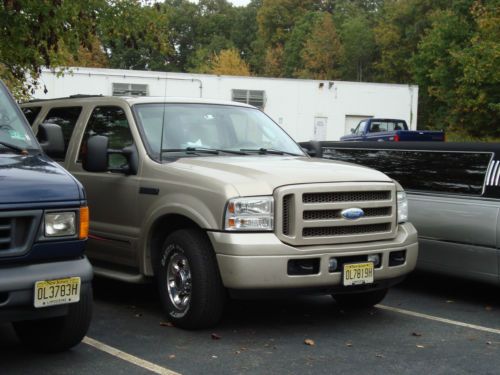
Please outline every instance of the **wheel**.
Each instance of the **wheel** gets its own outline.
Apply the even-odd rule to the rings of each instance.
[[[53,353],[67,350],[79,344],[86,334],[91,321],[93,304],[92,288],[90,285],[86,288],[82,288],[82,292],[78,303],[73,303],[68,306],[68,313],[64,316],[46,319],[15,322],[13,324],[16,333],[21,342],[26,346],[35,351],[40,352]]]
[[[388,291],[388,288],[373,291],[357,293],[347,294],[336,294],[332,295],[336,301],[338,305],[342,307],[351,308],[369,308],[381,302],[385,297]]]
[[[176,326],[188,329],[194,329],[211,327],[218,323],[222,315],[226,298],[226,293],[221,280],[214,251],[206,234],[199,230],[193,229],[183,229],[174,232],[167,237],[163,246],[158,270],[157,281],[162,304],[171,322]]]

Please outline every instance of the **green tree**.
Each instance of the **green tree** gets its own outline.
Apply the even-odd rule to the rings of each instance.
[[[105,0],[70,1],[23,0],[8,0],[0,3],[0,64],[0,78],[4,79],[17,96],[26,96],[38,84],[37,80],[41,67],[52,67],[63,66],[71,59],[77,58],[81,46],[91,49],[99,14],[106,5]]]
[[[144,4],[139,0],[107,0],[107,6],[101,15],[98,29],[102,44],[109,57],[110,67],[125,69],[154,70],[168,70],[168,62],[166,58],[173,49],[168,38],[169,29],[167,9],[157,4]]]
[[[373,32],[367,17],[363,15],[359,15],[348,19],[342,24],[341,31],[342,41],[345,52],[345,62],[342,68],[342,78],[346,80],[366,81],[371,78],[371,68],[375,54],[375,42]]]

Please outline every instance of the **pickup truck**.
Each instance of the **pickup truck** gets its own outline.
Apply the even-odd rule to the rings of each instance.
[[[213,326],[221,317],[227,296],[246,297],[253,295],[300,292],[330,294],[338,304],[346,306],[372,306],[383,299],[389,287],[402,280],[415,267],[418,250],[416,229],[407,221],[406,196],[400,185],[382,173],[365,167],[311,158],[275,123],[257,108],[240,103],[200,99],[178,98],[75,97],[26,103],[22,109],[31,117],[38,134],[48,127],[65,139],[65,152],[51,155],[66,167],[86,188],[91,213],[88,252],[96,274],[129,282],[155,281],[168,319],[177,326],[190,329]]]
[[[445,136],[444,131],[413,131],[409,130],[406,121],[397,119],[391,119],[372,118],[361,121],[356,128],[351,129],[351,133],[340,138],[341,141],[392,141],[396,142],[403,141],[445,141]]]
[[[56,352],[68,349],[79,343],[86,334],[92,315],[92,268],[84,253],[88,228],[88,211],[85,193],[81,184],[58,164],[47,157],[38,143],[23,114],[0,80],[0,323],[11,323],[21,342],[33,350],[45,352]],[[60,152],[62,138],[53,138],[54,133],[50,131],[42,136],[50,138],[51,152]]]

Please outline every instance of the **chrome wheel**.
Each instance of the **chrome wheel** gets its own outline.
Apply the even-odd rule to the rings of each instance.
[[[167,270],[167,285],[169,298],[174,307],[182,314],[188,311],[191,298],[192,286],[192,281],[190,268],[188,260],[184,254],[176,251],[170,258]]]

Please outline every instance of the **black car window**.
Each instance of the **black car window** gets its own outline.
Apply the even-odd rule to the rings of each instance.
[[[89,137],[95,135],[102,135],[108,137],[109,149],[116,150],[121,150],[125,147],[129,146],[133,144],[133,138],[131,134],[129,124],[125,112],[122,108],[114,106],[102,106],[94,109],[89,119],[82,141],[80,148],[79,161],[82,161],[82,156],[86,151],[86,144]],[[111,169],[118,169],[127,163],[126,156],[119,154],[110,154],[108,167]]]
[[[34,122],[41,109],[41,107],[37,106],[39,107],[26,107],[22,108],[22,110],[27,120],[30,125],[33,125]]]
[[[482,195],[484,182],[491,157],[491,153],[483,152],[458,152],[387,150],[343,149],[325,148],[323,154],[325,158],[351,162],[376,169],[386,174],[400,183],[405,189],[432,192],[475,195]]]
[[[80,115],[82,111],[82,107],[78,106],[73,107],[58,107],[50,109],[50,110],[43,121],[43,123],[50,123],[59,125],[62,130],[65,144],[64,157],[60,160],[64,160],[73,131]],[[58,157],[53,159],[58,160]]]

